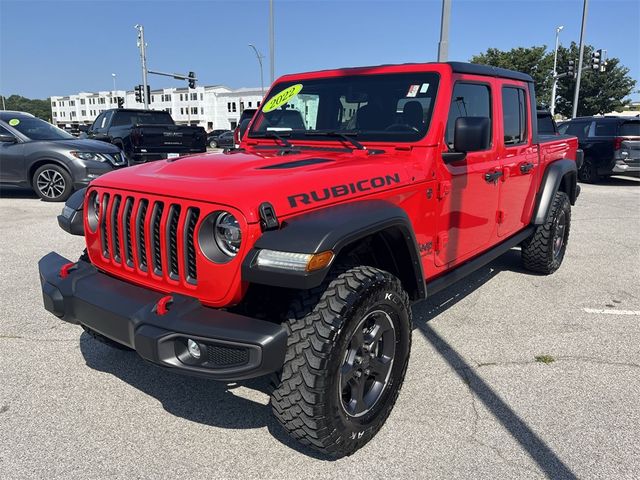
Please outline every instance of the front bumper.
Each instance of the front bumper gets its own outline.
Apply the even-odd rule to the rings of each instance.
[[[218,380],[231,381],[261,376],[279,370],[284,362],[287,338],[286,330],[281,325],[203,306],[197,299],[181,295],[172,295],[173,299],[165,314],[157,303],[166,295],[127,283],[100,272],[91,264],[81,261],[61,275],[61,269],[70,261],[53,252],[39,260],[39,271],[45,308],[63,320],[75,324],[80,324],[132,349],[149,362],[181,372]],[[202,349],[199,360],[187,354],[187,339],[195,340]]]

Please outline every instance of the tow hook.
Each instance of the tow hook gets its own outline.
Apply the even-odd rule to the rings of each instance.
[[[154,308],[155,313],[160,316],[164,315],[168,313],[169,309],[173,302],[173,297],[170,295],[166,295],[159,300]]]

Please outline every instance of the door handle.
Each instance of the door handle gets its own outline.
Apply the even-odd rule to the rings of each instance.
[[[498,170],[494,171],[485,173],[484,177],[486,182],[491,183],[496,183],[499,178],[503,176],[503,172],[501,170]]]
[[[528,162],[520,165],[520,169],[521,173],[525,174],[532,170],[535,166],[533,163]]]

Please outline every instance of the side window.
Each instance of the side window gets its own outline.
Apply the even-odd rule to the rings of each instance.
[[[105,114],[100,114],[95,120],[91,128],[92,131],[97,131],[101,130],[101,125],[104,121],[105,117]]]
[[[512,87],[504,87],[502,90],[502,106],[504,134],[504,146],[523,144],[527,141],[527,133],[526,94],[524,89]]]
[[[567,127],[565,133],[568,135],[576,136],[580,139],[586,138],[588,129],[591,122],[570,122]]]
[[[0,126],[0,134],[5,135],[10,135],[14,137],[15,137],[15,135],[1,125]]]
[[[617,123],[610,121],[604,121],[604,122],[596,120],[593,124],[589,132],[589,137],[611,137],[616,135],[616,131]]]
[[[453,146],[454,128],[456,119],[460,117],[485,117],[492,120],[491,107],[491,98],[489,86],[480,84],[457,82],[454,88],[451,102],[446,131],[445,140],[451,149]]]

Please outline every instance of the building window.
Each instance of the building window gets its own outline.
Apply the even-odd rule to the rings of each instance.
[[[260,107],[261,102],[259,101],[257,101],[256,106],[259,107]]]
[[[183,101],[183,94],[180,94],[180,101]]]
[[[81,105],[85,105],[85,101],[84,99],[80,99],[80,103]]]
[[[232,112],[236,112],[236,102],[232,102]]]
[[[231,104],[229,101],[227,105],[228,110],[229,114],[231,111]]]
[[[172,109],[170,108],[165,108],[165,111],[169,113],[170,114],[172,114]]]
[[[86,116],[86,110],[81,110],[81,116],[84,116],[82,117]]]
[[[56,102],[54,101],[52,101],[52,107],[55,107],[56,106]]]
[[[101,97],[99,99],[99,104],[105,104],[106,102],[105,103],[105,98]]]
[[[202,107],[201,106],[200,111],[201,115],[204,115],[204,108]]]
[[[248,103],[248,108],[251,108],[252,107],[252,103],[250,100]]]
[[[192,101],[197,101],[197,93],[191,93],[190,97]]]
[[[244,106],[244,102],[241,101],[240,104],[240,110],[243,111],[245,107]]]
[[[200,93],[200,101],[203,101],[203,93]]]
[[[70,117],[74,117],[76,116],[76,112],[75,111],[71,111],[70,113]]]
[[[196,107],[191,107],[191,114],[197,115],[198,111],[198,108]]]

